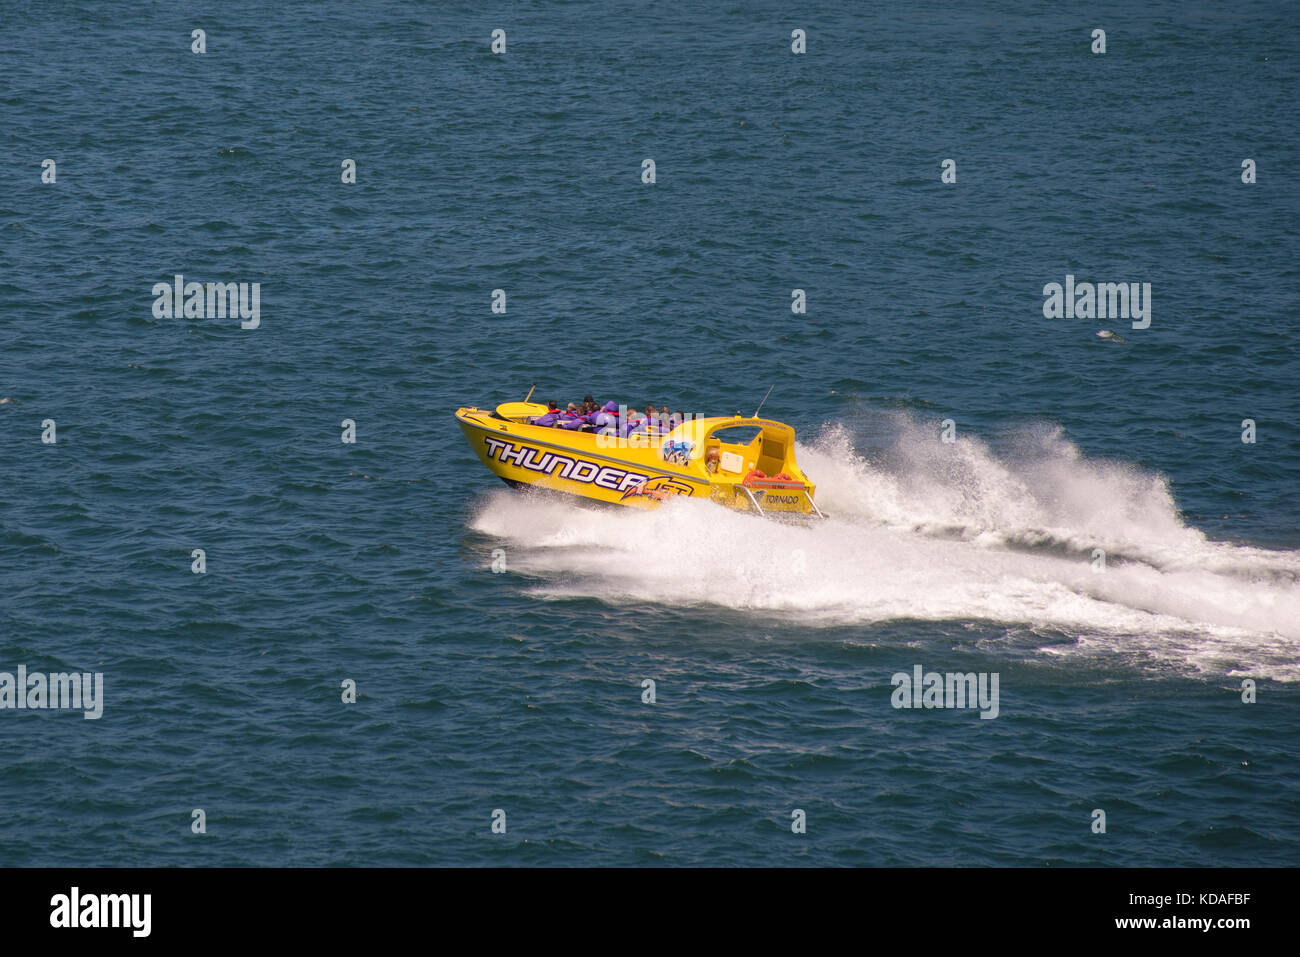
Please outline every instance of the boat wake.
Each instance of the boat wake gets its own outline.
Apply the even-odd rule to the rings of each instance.
[[[1183,521],[1164,478],[1128,464],[1087,459],[1054,428],[1026,428],[996,452],[975,438],[942,445],[930,428],[905,426],[885,448],[863,457],[842,425],[830,424],[797,457],[817,483],[817,504],[832,517],[809,527],[786,526],[694,501],[676,500],[655,511],[585,509],[543,494],[493,493],[471,521],[473,529],[505,541],[510,572],[532,579],[528,593],[547,599],[596,598],[612,604],[647,602],[726,607],[810,627],[903,620],[984,622],[1045,636],[1041,652],[1054,655],[1121,655],[1162,670],[1300,681],[1300,553],[1212,541]]]

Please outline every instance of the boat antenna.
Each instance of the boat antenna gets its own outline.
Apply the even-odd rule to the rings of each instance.
[[[762,407],[766,402],[771,393],[774,388],[774,383],[769,388],[762,401],[761,401],[752,418],[757,418],[758,414]]]
[[[533,384],[528,393],[523,401],[527,403],[532,394],[536,387],[536,383]]]

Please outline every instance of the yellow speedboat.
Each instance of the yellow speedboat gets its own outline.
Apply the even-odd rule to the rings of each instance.
[[[636,433],[626,437],[529,424],[549,411],[545,405],[527,402],[507,402],[490,411],[460,407],[455,415],[472,448],[490,471],[512,486],[531,485],[577,495],[591,500],[639,508],[656,507],[671,495],[711,500],[735,509],[776,517],[824,516],[813,501],[815,487],[801,471],[794,457],[794,428],[774,420],[752,417],[691,417],[664,435]]]

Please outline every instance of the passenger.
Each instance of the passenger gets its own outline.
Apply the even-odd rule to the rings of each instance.
[[[642,429],[649,434],[658,434],[662,431],[659,414],[656,408],[653,404],[647,404],[645,408],[645,417],[642,421]]]
[[[610,400],[592,418],[591,423],[597,432],[604,434],[619,434],[620,425],[617,402]]]
[[[582,402],[578,404],[577,413],[581,421],[575,428],[582,431],[594,431],[594,419],[601,411],[601,406],[597,405],[589,396],[584,398]]]
[[[634,408],[628,410],[626,418],[619,431],[620,436],[628,436],[645,432],[646,428],[647,420],[640,415]]]
[[[575,430],[581,429],[586,423],[586,421],[579,411],[575,403],[570,402],[556,423],[558,427],[566,429]]]
[[[548,403],[548,412],[545,414],[534,419],[532,424],[547,427],[552,427],[556,424],[561,415],[557,401],[552,399]]]
[[[720,456],[720,449],[715,446],[707,449],[705,460],[706,470],[711,473],[715,473],[719,470]]]

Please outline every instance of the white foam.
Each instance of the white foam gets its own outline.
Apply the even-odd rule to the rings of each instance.
[[[870,463],[858,453],[844,427],[829,425],[811,445],[798,449],[800,464],[818,485],[817,502],[832,518],[807,528],[773,523],[696,501],[677,500],[656,511],[583,508],[553,497],[504,491],[490,495],[471,526],[507,542],[510,571],[529,577],[529,592],[543,598],[594,597],[613,604],[642,603],[713,605],[780,617],[807,627],[904,619],[940,621],[983,620],[1070,636],[1074,643],[1048,642],[1040,651],[1053,654],[1122,655],[1166,669],[1300,681],[1300,553],[1213,542],[1181,521],[1166,480],[1129,464],[1088,460],[1055,429],[1031,428],[1016,435],[1001,454],[969,436],[945,446],[934,431],[905,424]],[[1106,550],[1107,570],[1093,571],[1094,548]]]

